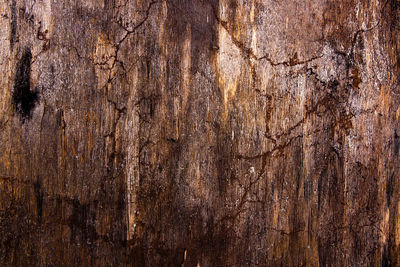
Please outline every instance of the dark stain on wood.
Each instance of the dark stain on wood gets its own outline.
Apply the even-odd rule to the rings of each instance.
[[[37,209],[37,218],[39,223],[43,222],[42,221],[43,207],[44,193],[43,193],[41,184],[39,178],[37,178],[37,181],[33,183],[34,187],[35,194]]]
[[[69,219],[69,226],[71,230],[71,234],[70,238],[72,243],[81,242],[91,244],[99,238],[99,237],[92,222],[96,220],[95,213],[91,213],[90,206],[91,205],[81,204],[78,198],[74,198],[72,202],[72,213]],[[79,240],[78,237],[81,237],[82,240]]]
[[[14,88],[12,96],[12,101],[15,110],[20,116],[23,123],[26,119],[30,119],[32,111],[39,99],[38,91],[32,91],[31,88],[30,76],[31,70],[31,64],[32,56],[30,48],[26,48],[24,51],[22,56],[17,65],[16,74],[14,82]]]

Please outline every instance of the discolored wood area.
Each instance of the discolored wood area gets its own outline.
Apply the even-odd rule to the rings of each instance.
[[[396,0],[280,0],[70,0],[0,0],[0,266],[400,266],[400,188],[399,173],[400,123],[400,2]]]

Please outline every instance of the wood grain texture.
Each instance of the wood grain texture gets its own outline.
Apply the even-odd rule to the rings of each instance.
[[[373,266],[400,266],[400,184],[399,180],[400,114],[400,4],[399,0],[345,1],[323,0],[153,0],[76,0],[66,1],[44,0],[0,0],[0,266]]]

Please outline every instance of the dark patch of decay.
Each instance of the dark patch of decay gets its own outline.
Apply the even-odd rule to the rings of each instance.
[[[12,103],[15,110],[20,116],[23,123],[26,119],[30,119],[32,110],[39,99],[38,92],[36,91],[31,91],[30,77],[31,67],[32,54],[30,49],[26,48],[22,56],[17,65],[16,74],[14,84],[14,88],[12,96]]]
[[[33,184],[35,193],[37,208],[37,218],[39,223],[41,223],[42,220],[43,208],[44,193],[43,193],[41,184],[39,178],[38,178],[36,182]]]

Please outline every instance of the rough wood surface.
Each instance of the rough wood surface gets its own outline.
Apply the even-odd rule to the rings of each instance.
[[[0,0],[0,266],[314,266],[400,266],[400,183],[399,179],[400,115],[400,2],[396,0],[191,0]]]

